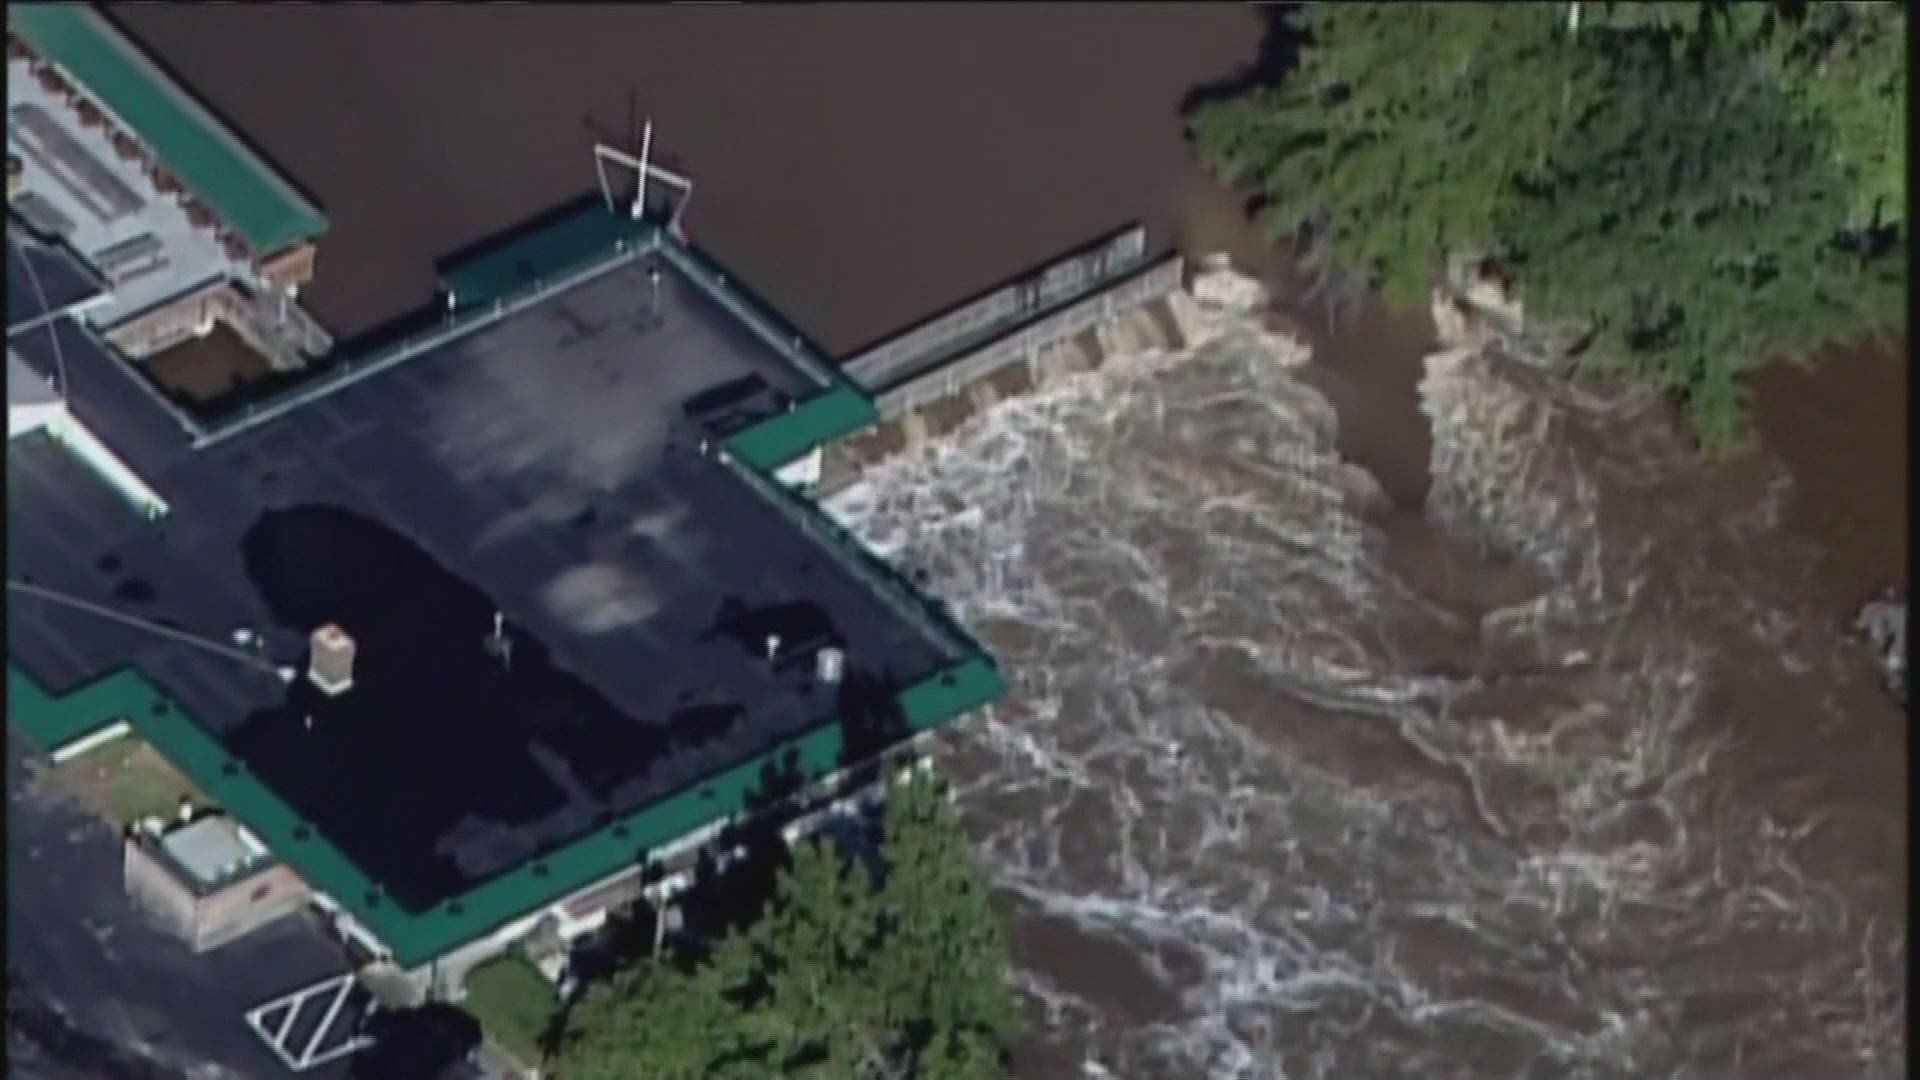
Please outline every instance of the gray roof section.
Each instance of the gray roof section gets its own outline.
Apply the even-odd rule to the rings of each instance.
[[[22,160],[25,191],[21,197],[39,204],[30,217],[116,283],[96,314],[103,325],[111,325],[228,274],[244,274],[244,264],[226,255],[212,230],[194,225],[180,200],[161,193],[143,167],[118,156],[104,127],[90,128],[79,122],[73,110],[28,74],[25,60],[8,60],[8,148]]]
[[[191,451],[191,436],[157,389],[110,349],[89,326],[70,316],[57,319],[9,340],[9,347],[32,370],[55,382],[73,415],[145,477],[181,462]]]
[[[10,216],[8,223],[7,319],[9,337],[24,332],[81,304],[102,296],[105,284],[65,246],[44,243],[32,236],[29,231],[16,225]]]
[[[209,815],[165,833],[159,844],[193,879],[197,886],[214,886],[230,879],[240,871],[260,861],[262,856],[241,840],[236,821],[220,815]]]
[[[50,380],[29,366],[13,349],[8,348],[6,378],[7,384],[7,397],[9,406],[47,404],[58,400]]]

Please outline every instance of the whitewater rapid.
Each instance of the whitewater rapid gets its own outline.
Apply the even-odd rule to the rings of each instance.
[[[1335,410],[1301,377],[1309,349],[1268,332],[1253,313],[1212,312],[1191,348],[1137,350],[983,412],[950,437],[877,466],[830,507],[874,547],[911,566],[995,651],[1013,686],[1005,700],[959,727],[946,762],[987,868],[1013,909],[1019,986],[1035,1036],[1086,1076],[1269,1078],[1544,1078],[1895,1077],[1904,1067],[1904,923],[1892,901],[1905,868],[1874,869],[1888,846],[1866,842],[1857,858],[1816,858],[1835,821],[1898,831],[1872,807],[1767,794],[1793,782],[1791,751],[1761,748],[1714,701],[1729,663],[1771,662],[1766,678],[1816,680],[1840,662],[1838,651],[1762,600],[1683,604],[1660,576],[1677,547],[1656,525],[1744,544],[1772,525],[1781,486],[1708,523],[1611,509],[1656,490],[1651,450],[1583,466],[1570,451],[1580,427],[1546,405],[1506,425],[1514,453],[1471,459],[1436,421],[1435,545],[1410,557],[1382,531],[1379,488],[1337,454]],[[1425,576],[1444,549],[1503,586],[1439,599]],[[1472,360],[1429,366],[1429,397],[1473,375]],[[1525,525],[1535,550],[1498,552],[1498,538]]]

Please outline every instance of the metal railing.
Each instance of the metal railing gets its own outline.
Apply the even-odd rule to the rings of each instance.
[[[1028,360],[1045,348],[1179,288],[1183,264],[1176,254],[1128,278],[1043,316],[969,352],[957,354],[937,367],[926,369],[876,391],[875,400],[883,418],[890,419],[924,403],[952,394],[1014,363]]]
[[[985,650],[946,608],[933,600],[905,578],[895,567],[872,552],[855,534],[820,510],[813,502],[752,467],[728,457],[726,464],[786,519],[828,549],[838,561],[872,589],[900,615],[944,649],[942,660],[952,662],[974,654],[985,655]]]
[[[287,357],[275,367],[299,367],[308,358],[320,356],[331,350],[332,337],[300,306],[282,294],[259,294],[233,287],[223,307],[223,312],[243,338],[250,338],[260,346],[283,355],[289,351],[296,355]]]
[[[567,274],[548,281],[535,281],[516,293],[501,296],[488,306],[450,312],[438,324],[357,357],[329,361],[332,370],[260,401],[242,407],[239,415],[207,428],[196,441],[198,448],[216,444],[361,380],[494,323],[583,282],[610,271],[652,250],[658,240],[650,238],[636,242],[618,241],[599,257],[585,262]]]
[[[777,324],[774,318],[731,286],[723,275],[693,251],[670,238],[657,241],[656,249],[674,268],[743,323],[770,348],[799,367],[823,388],[830,389],[842,380],[839,371],[815,350],[797,330]]]
[[[976,348],[1033,315],[1096,290],[1138,266],[1146,255],[1145,227],[1136,225],[1110,238],[1077,251],[962,307],[924,322],[848,359],[843,366],[848,375],[872,391],[899,383],[915,375],[939,367],[953,357]]]

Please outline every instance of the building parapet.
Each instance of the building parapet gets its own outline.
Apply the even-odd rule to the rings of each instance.
[[[844,526],[821,510],[811,499],[789,490],[760,469],[736,466],[736,473],[793,524],[810,534],[895,608],[900,615],[949,650],[948,659],[955,663],[970,655],[986,656],[985,650],[942,605],[921,595],[896,569],[878,557]]]

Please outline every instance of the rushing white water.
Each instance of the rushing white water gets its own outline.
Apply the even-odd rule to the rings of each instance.
[[[1014,686],[1006,700],[962,725],[950,763],[985,861],[1022,923],[1019,984],[1040,1038],[1094,1076],[1528,1078],[1893,1077],[1903,1068],[1904,928],[1892,896],[1905,870],[1838,858],[1816,865],[1807,850],[1867,810],[1768,791],[1817,780],[1785,775],[1713,701],[1731,625],[1788,677],[1832,660],[1758,600],[1707,626],[1646,585],[1659,547],[1644,534],[1608,542],[1602,490],[1637,476],[1624,457],[1589,475],[1558,451],[1527,456],[1507,477],[1436,485],[1432,515],[1492,537],[1515,523],[1475,519],[1523,504],[1556,524],[1529,555],[1537,585],[1469,611],[1434,602],[1369,520],[1367,483],[1336,456],[1334,410],[1297,375],[1307,351],[1263,333],[1254,318],[1217,317],[1214,335],[1189,351],[1139,351],[984,412],[949,438],[875,468],[834,507],[859,534],[914,566],[993,647]],[[1559,433],[1547,422],[1515,426],[1513,438],[1545,451]],[[1436,465],[1459,472],[1467,456],[1437,436]],[[1714,527],[1764,530],[1771,507]],[[1521,484],[1531,499],[1491,498]]]

